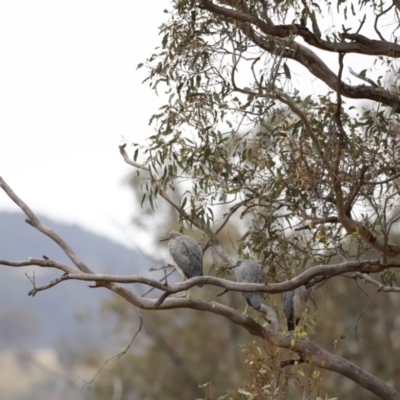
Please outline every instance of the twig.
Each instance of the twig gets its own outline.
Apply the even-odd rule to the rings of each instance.
[[[169,268],[174,268],[174,266],[170,264],[165,265],[160,267],[153,267],[148,270],[152,272],[154,271],[165,270]]]
[[[172,270],[161,279],[160,278],[160,282],[165,282],[163,286],[168,285],[167,278],[175,272],[175,270]],[[152,287],[141,296],[142,297],[144,297],[151,292],[157,288]]]
[[[375,82],[365,76],[362,76],[360,73],[356,73],[350,66],[349,68],[349,72],[354,76],[368,83],[377,88],[379,87]]]
[[[163,294],[155,303],[153,309],[153,311],[157,310],[158,307],[164,302],[167,297],[171,295],[172,294],[167,292]]]
[[[246,203],[246,200],[244,200],[233,206],[231,208],[229,212],[225,217],[224,220],[215,232],[215,235],[219,235],[218,234],[225,226],[229,220],[232,215],[244,204]],[[208,249],[211,244],[212,246],[212,240],[210,239],[204,247],[203,250],[203,255],[207,249]]]
[[[35,273],[33,270],[32,277],[29,276],[28,273],[25,273],[25,275],[29,280],[32,284],[34,289],[36,289],[35,280]],[[30,296],[30,291],[29,294]]]
[[[354,279],[362,279],[366,282],[375,286],[378,288],[378,292],[395,292],[400,293],[400,287],[385,286],[380,282],[374,279],[369,275],[365,273],[356,272],[350,276]]]
[[[65,280],[66,279],[62,279],[67,275],[64,275],[60,277],[51,281],[51,282],[45,285],[38,287],[35,286],[35,282],[30,279],[34,287],[33,288],[33,289],[28,292],[28,295],[34,297],[38,292],[46,290],[55,286],[61,282]]]
[[[60,262],[48,259],[44,259],[46,260],[32,258],[28,258],[23,261],[13,261],[2,259],[0,259],[0,265],[4,265],[14,267],[36,266],[48,268],[53,268],[61,270],[67,273],[76,273],[76,271],[68,266]]]
[[[385,10],[384,10],[376,16],[374,24],[374,28],[376,32],[382,41],[386,41],[378,29],[377,24],[380,17],[388,12],[394,5],[393,3],[391,6],[390,6]]]
[[[141,316],[139,315],[140,322],[138,330],[135,333],[132,338],[130,342],[124,350],[116,355],[113,356],[107,359],[94,376],[90,381],[85,384],[86,385],[89,390],[94,381],[107,364],[110,361],[114,359],[118,360],[124,355],[125,355],[130,348],[137,336],[141,331],[142,330],[143,320]]]
[[[363,184],[368,185],[379,185],[384,184],[390,182],[395,179],[399,178],[400,177],[400,173],[397,174],[385,180],[379,181],[364,181]]]
[[[356,34],[360,34],[359,33],[361,30],[366,20],[366,14],[364,14],[364,16],[357,31],[356,30]]]

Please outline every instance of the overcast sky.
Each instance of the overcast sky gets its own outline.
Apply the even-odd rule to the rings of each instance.
[[[130,223],[133,196],[124,181],[132,169],[124,163],[118,151],[123,137],[141,142],[153,132],[147,123],[160,101],[147,85],[141,83],[145,76],[145,70],[136,70],[137,64],[144,61],[158,44],[158,28],[167,16],[162,10],[170,5],[168,1],[76,0],[68,1],[40,0],[2,1],[0,17],[0,174],[21,198],[36,212],[69,223],[76,223],[90,230],[126,243],[146,243],[144,236],[136,237]],[[0,195],[0,211],[18,209],[1,190]]]

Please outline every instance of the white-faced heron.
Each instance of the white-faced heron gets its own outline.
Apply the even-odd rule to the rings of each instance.
[[[283,302],[284,312],[287,321],[288,331],[294,330],[303,314],[307,306],[307,303],[312,291],[312,288],[307,288],[303,285],[293,291],[283,292]]]
[[[243,283],[260,283],[264,284],[265,282],[263,271],[260,265],[257,261],[240,259],[236,264],[231,267],[235,269],[235,275],[238,282]],[[248,305],[257,310],[260,309],[262,303],[263,293],[261,292],[242,292],[242,293]],[[247,305],[244,312],[245,314],[247,310]]]
[[[171,231],[168,236],[160,239],[159,241],[169,241],[168,245],[169,251],[174,261],[175,267],[182,277],[183,281],[190,278],[203,275],[203,264],[202,251],[197,242],[189,236],[180,234],[179,232]],[[190,297],[189,291],[187,297]],[[203,285],[197,285],[200,287]]]

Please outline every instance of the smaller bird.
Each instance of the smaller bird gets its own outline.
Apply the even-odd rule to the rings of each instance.
[[[284,313],[287,321],[288,331],[293,331],[298,324],[307,306],[307,303],[312,291],[312,288],[307,288],[303,285],[293,291],[283,292],[283,301]]]
[[[203,264],[202,251],[197,242],[192,238],[175,231],[171,231],[167,237],[160,238],[159,242],[165,241],[169,241],[168,245],[169,251],[174,261],[175,267],[182,277],[183,281],[190,278],[203,275]],[[190,298],[190,290],[185,297]],[[203,285],[197,285],[200,287]]]
[[[248,260],[240,259],[230,268],[235,268],[235,275],[238,282],[243,283],[265,283],[265,280],[262,268],[258,262],[253,260]],[[261,292],[241,292],[247,303],[246,308],[243,314],[246,314],[248,304],[249,305],[256,310],[260,309],[262,303],[263,293]]]

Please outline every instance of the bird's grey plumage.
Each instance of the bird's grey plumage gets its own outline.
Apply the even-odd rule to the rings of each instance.
[[[260,283],[264,284],[265,282],[263,271],[259,263],[253,260],[240,260],[234,265],[235,269],[235,274],[238,282],[243,283]],[[261,307],[263,294],[260,292],[242,292],[242,294],[246,300],[247,304],[253,308],[257,310]]]
[[[292,331],[297,325],[305,310],[306,309],[308,300],[311,294],[312,289],[303,285],[293,291],[284,292],[283,297],[284,313],[287,320],[288,331]]]
[[[190,278],[203,275],[203,264],[202,251],[197,242],[192,238],[186,235],[182,235],[180,232],[171,231],[167,237],[159,239],[162,241],[169,241],[168,245],[170,253],[174,261],[176,269],[181,275],[183,280],[190,279]]]

